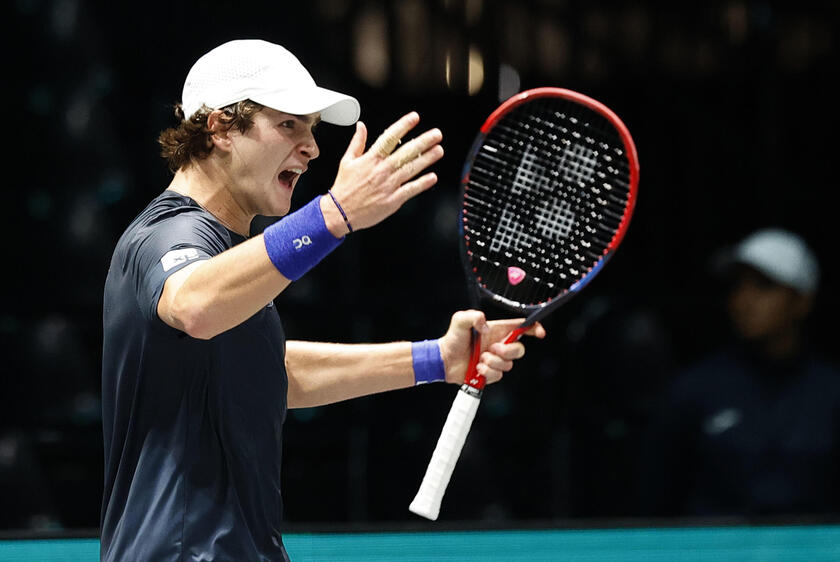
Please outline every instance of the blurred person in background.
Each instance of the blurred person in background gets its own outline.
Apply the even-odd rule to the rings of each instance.
[[[643,513],[656,516],[766,516],[840,513],[840,371],[815,355],[807,336],[807,322],[813,309],[820,276],[817,258],[801,236],[785,230],[775,228],[758,230],[721,255],[715,268],[725,282],[725,310],[733,335],[732,341],[685,370],[666,387],[660,412],[651,425],[643,458],[641,497]]]

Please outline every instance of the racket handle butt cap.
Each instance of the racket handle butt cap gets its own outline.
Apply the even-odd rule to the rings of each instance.
[[[417,515],[433,521],[437,520],[440,506],[438,505],[436,510],[432,502],[425,498],[416,497],[409,506],[409,510]]]

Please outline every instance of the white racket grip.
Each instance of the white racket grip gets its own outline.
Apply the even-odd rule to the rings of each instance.
[[[419,489],[409,508],[411,512],[431,520],[437,520],[443,496],[468,434],[480,402],[480,392],[465,385],[458,392],[449,413]]]

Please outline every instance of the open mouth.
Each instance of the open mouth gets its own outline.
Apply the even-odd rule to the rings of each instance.
[[[294,168],[292,169],[285,170],[278,174],[278,179],[285,187],[290,188],[294,185],[295,180],[305,171],[299,168]]]

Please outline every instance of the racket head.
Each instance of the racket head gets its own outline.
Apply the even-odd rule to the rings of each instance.
[[[605,105],[585,95],[566,89],[545,87],[521,92],[500,105],[486,120],[473,143],[464,166],[461,183],[462,205],[459,220],[462,262],[476,300],[489,300],[510,312],[528,316],[528,326],[579,292],[598,274],[623,240],[635,207],[639,178],[638,152],[628,129],[618,116]]]

